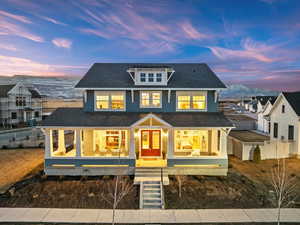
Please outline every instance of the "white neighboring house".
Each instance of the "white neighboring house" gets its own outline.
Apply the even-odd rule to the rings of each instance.
[[[42,121],[42,98],[39,92],[34,89],[30,89],[26,87],[21,83],[16,83],[18,84],[0,85],[0,117],[1,125],[5,127],[11,126],[19,123],[32,121],[33,120],[38,121]]]
[[[274,104],[269,114],[271,125],[270,133],[270,137],[271,141],[281,144],[285,144],[289,146],[288,156],[300,156],[300,92],[284,92],[279,95]],[[282,151],[279,148],[278,151]]]
[[[259,100],[258,99],[257,110],[257,114],[258,118],[257,123],[257,130],[259,130],[261,132],[268,134],[270,134],[270,120],[269,116],[268,116],[271,110],[273,105],[275,102],[277,97],[273,96],[270,96],[270,97],[265,104],[265,101]]]

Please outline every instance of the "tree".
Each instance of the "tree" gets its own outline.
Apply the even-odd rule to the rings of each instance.
[[[104,195],[106,194],[102,193],[102,197],[106,202],[112,206],[113,210],[112,224],[114,225],[115,223],[115,211],[122,199],[131,192],[133,191],[133,184],[127,181],[129,180],[124,177],[120,176],[117,176],[114,178],[115,182],[108,183],[107,186],[108,194]]]
[[[186,176],[181,175],[177,175],[175,176],[178,183],[178,190],[179,198],[181,198],[182,194],[182,186],[186,181],[187,180]]]
[[[255,163],[259,163],[261,160],[261,151],[259,145],[257,145],[254,150],[253,155],[253,160]]]
[[[295,194],[296,186],[295,177],[288,176],[286,169],[286,164],[285,159],[281,159],[277,158],[277,163],[273,168],[271,172],[272,184],[274,190],[277,208],[277,224],[280,225],[281,208],[290,206],[293,202],[294,197],[295,199]]]

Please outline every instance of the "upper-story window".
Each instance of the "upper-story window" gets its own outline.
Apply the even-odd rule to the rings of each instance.
[[[115,91],[98,91],[96,92],[95,93],[95,101],[96,99],[95,109],[99,111],[103,110],[104,111],[111,111],[109,110],[116,111],[124,111],[125,109],[125,92]]]
[[[145,85],[154,86],[156,85],[159,86],[167,85],[169,83],[168,82],[175,72],[174,69],[167,67],[148,67],[144,68],[140,67],[136,68],[132,67],[134,68],[128,68],[127,71],[132,79],[134,81],[135,85],[142,85],[147,86]]]
[[[146,82],[146,73],[141,73],[140,76],[140,81],[142,82]]]
[[[282,105],[282,113],[285,113],[285,105]]]
[[[160,108],[161,106],[161,92],[159,91],[141,91],[140,94],[140,107],[143,108]]]
[[[206,92],[196,91],[192,92],[188,91],[178,91],[177,93],[176,91],[177,97],[177,110],[180,111],[180,110],[185,111],[205,111],[206,109]]]
[[[156,82],[161,82],[162,80],[162,73],[157,73],[156,76]]]

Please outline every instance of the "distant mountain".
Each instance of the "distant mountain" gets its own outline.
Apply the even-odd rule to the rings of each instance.
[[[0,76],[0,84],[5,84],[22,82],[27,86],[35,87],[39,90],[41,94],[46,96],[50,98],[61,98],[68,99],[81,98],[82,94],[81,91],[74,89],[74,87],[80,79],[80,77],[54,77],[19,75],[11,77],[4,76]],[[220,93],[220,98],[237,98],[249,96],[264,95],[278,95],[278,92],[255,88],[250,88],[244,85],[238,84],[228,85],[228,88]]]
[[[275,96],[279,94],[279,92],[278,91],[274,91],[256,88],[251,88],[241,84],[235,84],[231,85],[227,85],[227,89],[223,91],[220,92],[220,97],[223,98],[239,98],[243,97],[260,96]]]

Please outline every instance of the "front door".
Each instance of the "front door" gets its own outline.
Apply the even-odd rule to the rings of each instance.
[[[160,157],[161,155],[161,131],[159,130],[142,130],[141,133],[141,157]]]

